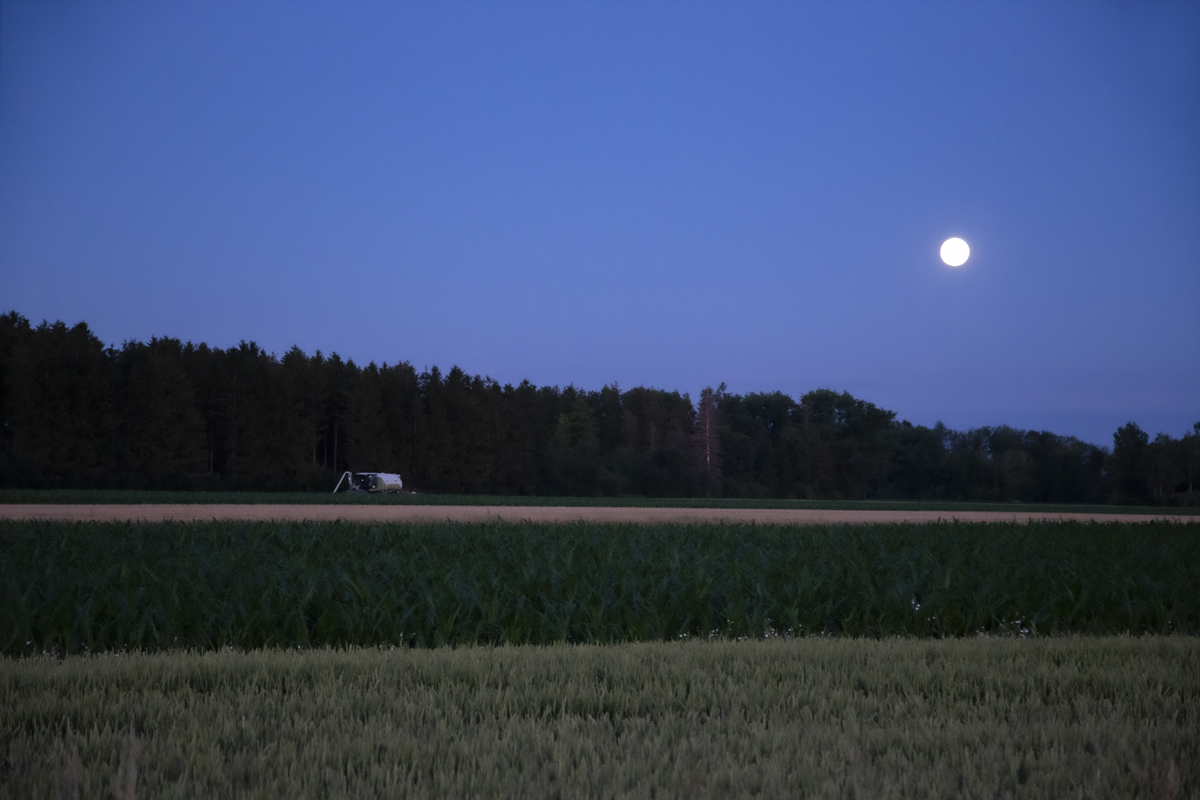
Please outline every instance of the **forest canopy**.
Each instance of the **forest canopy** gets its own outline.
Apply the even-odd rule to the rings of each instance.
[[[246,341],[225,350],[164,337],[107,348],[84,323],[43,322],[35,327],[14,310],[0,318],[0,486],[31,488],[108,488],[329,490],[343,470],[400,472],[409,487],[428,492],[571,496],[685,496],[1194,504],[1200,475],[1200,422],[1177,440],[1162,432],[1152,439],[1132,421],[1115,432],[1111,449],[1066,436],[1001,426],[959,431],[898,421],[895,413],[844,393],[819,388],[795,399],[781,392],[732,394],[722,386],[705,390],[695,404],[686,393],[649,388],[506,385],[460,370],[416,369],[408,363],[360,365],[319,351],[310,356],[295,347],[280,357]]]

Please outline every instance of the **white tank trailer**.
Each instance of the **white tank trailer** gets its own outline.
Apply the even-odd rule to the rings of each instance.
[[[343,474],[334,490],[334,494],[338,492],[344,482],[347,483],[347,491],[357,493],[398,493],[402,491],[403,483],[400,474],[372,472],[352,472],[348,471]]]

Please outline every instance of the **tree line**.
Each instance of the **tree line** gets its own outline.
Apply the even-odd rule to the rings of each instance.
[[[575,496],[612,495],[1061,502],[1196,503],[1200,469],[1200,422],[1178,439],[1161,433],[1152,439],[1132,421],[1115,432],[1111,450],[1055,433],[998,426],[959,431],[896,420],[896,413],[846,394],[819,388],[794,399],[782,392],[738,394],[708,387],[694,404],[688,394],[643,387],[622,390],[615,384],[588,392],[573,386],[506,385],[460,370],[416,369],[407,362],[360,366],[336,355],[306,354],[296,346],[280,357],[246,341],[225,350],[164,337],[107,348],[84,324],[42,323],[36,327],[15,311],[0,317],[0,484],[4,487],[329,490],[343,470],[400,472],[409,487],[429,492]]]

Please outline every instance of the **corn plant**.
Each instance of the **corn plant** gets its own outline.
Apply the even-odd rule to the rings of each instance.
[[[0,648],[6,653],[323,646],[599,643],[687,638],[784,636],[959,637],[974,634],[1200,634],[1200,524],[960,524],[808,527],[705,525],[488,524],[382,525],[338,523],[94,523],[0,522]]]

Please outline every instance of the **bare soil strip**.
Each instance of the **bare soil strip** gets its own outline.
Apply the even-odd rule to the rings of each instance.
[[[790,525],[867,524],[958,522],[1028,523],[1046,521],[1125,522],[1165,521],[1178,523],[1197,522],[1196,517],[1175,514],[1141,515],[1110,513],[1071,513],[907,510],[721,509],[608,507],[436,506],[366,505],[361,506],[309,505],[67,505],[63,504],[23,505],[0,505],[0,520],[193,522],[200,521],[345,521],[369,523],[515,522],[554,523],[576,522],[653,524],[666,523],[686,524],[727,523]]]

